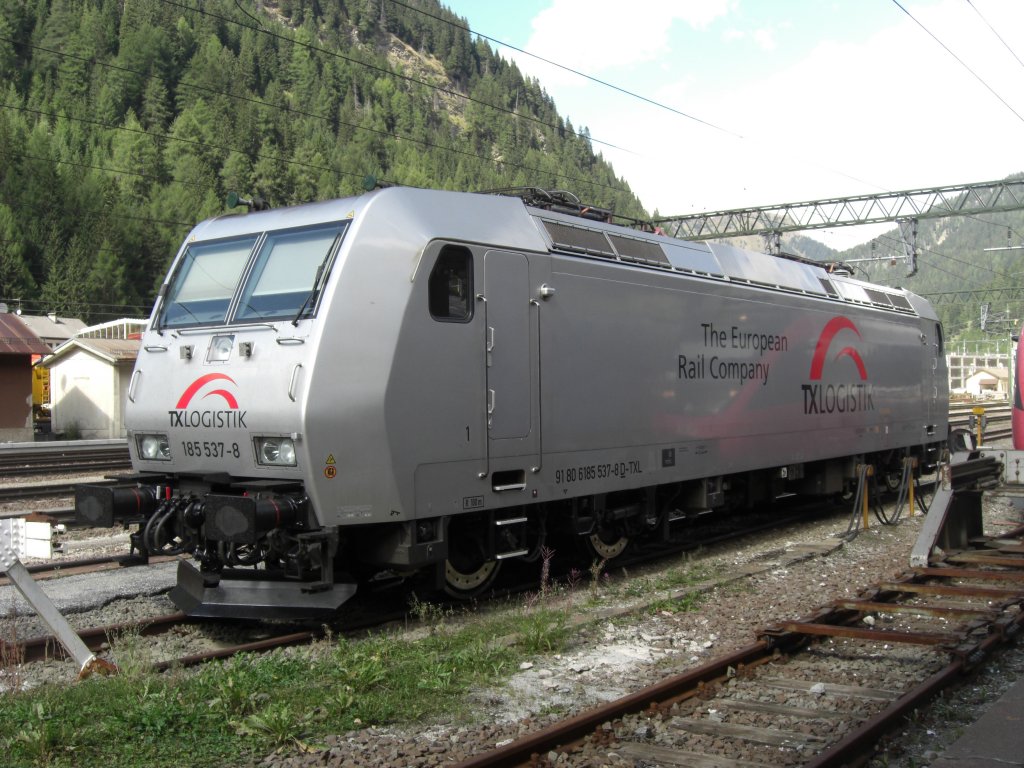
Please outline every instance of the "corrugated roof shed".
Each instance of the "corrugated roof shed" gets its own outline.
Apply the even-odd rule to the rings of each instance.
[[[15,315],[3,312],[0,316],[0,354],[45,355],[50,353],[51,349]]]
[[[76,337],[64,343],[48,358],[41,362],[43,366],[51,367],[73,350],[80,349],[90,352],[112,363],[128,361],[133,361],[137,358],[140,345],[140,341],[135,339],[106,339],[80,338]]]
[[[54,346],[74,336],[86,326],[82,319],[62,317],[52,314],[40,316],[23,314],[18,318],[34,332],[36,336]]]

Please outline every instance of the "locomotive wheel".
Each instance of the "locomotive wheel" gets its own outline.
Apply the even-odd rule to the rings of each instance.
[[[891,492],[894,492],[899,490],[902,480],[902,472],[895,471],[893,472],[884,472],[882,476],[886,489]]]
[[[603,560],[610,560],[621,555],[628,545],[630,541],[629,537],[621,535],[611,531],[603,531],[599,530],[586,538],[589,550],[592,555]]]
[[[457,599],[467,599],[483,593],[494,581],[498,574],[500,563],[494,560],[480,562],[475,569],[471,566],[455,566],[450,559],[445,561],[445,570],[444,589],[446,594]]]
[[[452,521],[449,528],[449,555],[444,565],[444,590],[447,595],[459,599],[467,599],[482,593],[491,586],[497,576],[500,565],[499,561],[491,558],[482,543],[485,535],[487,522],[481,518],[459,518]]]

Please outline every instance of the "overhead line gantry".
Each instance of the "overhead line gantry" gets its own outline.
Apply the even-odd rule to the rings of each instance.
[[[898,223],[912,275],[916,270],[916,244],[917,222],[922,219],[1009,211],[1024,209],[1024,178],[1017,179],[833,198],[794,203],[708,212],[661,218],[655,222],[669,234],[686,240],[707,240],[749,235],[760,235],[765,238],[768,251],[778,253],[781,234],[786,232],[890,222]]]

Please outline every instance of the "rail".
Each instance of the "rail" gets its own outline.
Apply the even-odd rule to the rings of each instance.
[[[0,445],[0,477],[39,475],[92,471],[100,472],[127,469],[131,466],[126,440],[88,440],[32,443],[13,443]]]

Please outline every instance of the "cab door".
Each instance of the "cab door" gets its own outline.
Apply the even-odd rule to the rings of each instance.
[[[948,400],[948,374],[946,369],[941,325],[937,322],[924,322],[922,337],[924,348],[923,362],[925,368],[923,377],[927,419],[926,424],[933,435],[939,433],[938,425],[946,423],[948,408],[945,404]]]
[[[484,256],[484,293],[482,297],[485,310],[486,409],[489,471],[502,473],[494,482],[495,486],[525,486],[526,476],[539,465],[540,451],[538,348],[538,322],[535,302],[531,302],[529,263],[524,254],[489,249]],[[518,456],[520,461],[507,461]]]

